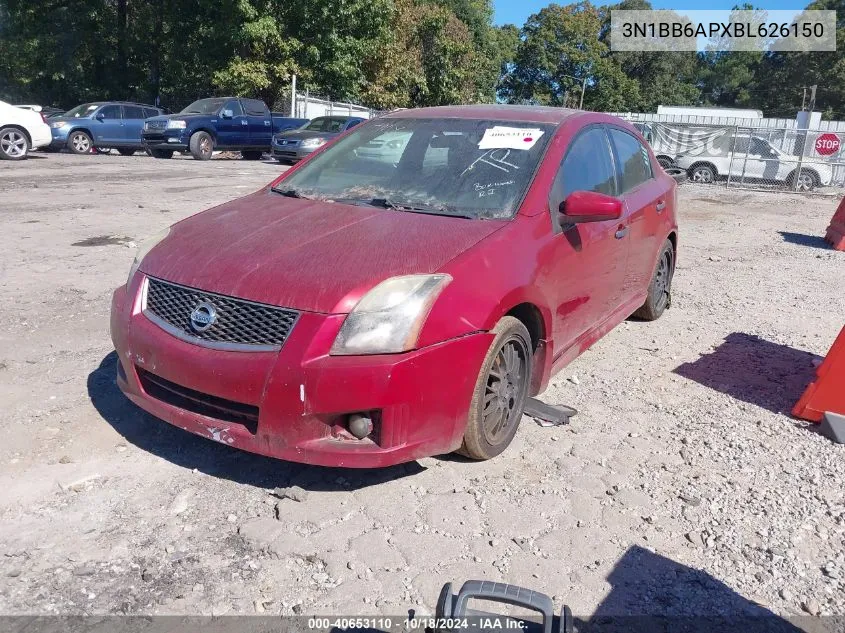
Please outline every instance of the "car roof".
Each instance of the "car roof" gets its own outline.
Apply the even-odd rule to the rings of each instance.
[[[525,105],[485,104],[478,105],[445,106],[398,110],[385,115],[386,118],[459,118],[497,120],[559,124],[572,117],[583,114],[584,111],[557,107]]]

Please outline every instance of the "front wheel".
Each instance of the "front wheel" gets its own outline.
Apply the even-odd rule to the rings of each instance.
[[[172,158],[173,154],[173,150],[153,149],[149,149],[149,154],[153,157],[159,159],[168,159]]]
[[[802,169],[797,177],[797,184],[795,172],[792,172],[787,179],[787,183],[790,188],[801,192],[811,191],[819,184],[814,173],[808,170]]]
[[[199,160],[207,160],[211,159],[213,152],[213,142],[212,137],[206,132],[200,131],[194,133],[190,138],[190,151],[194,159]]]
[[[466,428],[460,453],[473,459],[484,460],[497,456],[507,448],[515,435],[522,416],[529,389],[532,363],[532,348],[530,335],[523,323],[514,317],[506,316],[499,321],[493,330],[495,337],[482,364],[471,403]]]
[[[69,136],[67,145],[71,152],[77,154],[86,154],[91,153],[93,143],[91,137],[86,132],[80,131],[74,131]]]
[[[29,145],[27,137],[20,129],[12,127],[0,128],[0,159],[9,160],[21,160],[27,157],[29,149]]]
[[[674,249],[670,240],[666,240],[661,248],[656,267],[649,287],[646,301],[632,316],[649,321],[657,320],[669,306],[671,301],[671,287],[674,271]]]
[[[121,156],[133,156],[136,152],[136,150],[129,148],[122,148],[118,149],[118,151]]]
[[[246,160],[258,160],[262,159],[263,155],[263,151],[241,151],[242,158]]]

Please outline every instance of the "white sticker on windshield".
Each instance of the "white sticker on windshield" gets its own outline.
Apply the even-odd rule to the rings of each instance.
[[[521,128],[501,126],[495,126],[486,130],[483,137],[478,144],[478,149],[511,149],[526,150],[531,149],[540,137],[544,134],[543,130],[536,128]]]

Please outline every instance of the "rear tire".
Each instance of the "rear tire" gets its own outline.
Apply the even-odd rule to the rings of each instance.
[[[521,420],[530,385],[533,350],[530,335],[524,324],[514,317],[504,316],[492,330],[495,337],[482,363],[471,402],[462,446],[457,452],[472,459],[485,460],[497,456],[507,448],[515,435]]]
[[[194,159],[199,160],[207,160],[211,159],[213,152],[213,142],[212,137],[206,132],[200,131],[194,133],[190,138],[190,151]]]
[[[89,134],[83,131],[74,131],[68,136],[67,146],[70,151],[75,154],[90,154],[93,146],[93,142]]]
[[[675,256],[673,245],[670,240],[666,240],[661,249],[648,291],[646,302],[631,316],[648,321],[657,320],[671,304],[671,285],[674,272]]]
[[[168,159],[172,158],[173,154],[173,150],[154,149],[150,149],[149,152],[152,157],[159,159]]]
[[[242,158],[246,160],[261,160],[263,157],[263,151],[241,151]]]
[[[696,183],[711,184],[715,182],[717,173],[714,168],[708,164],[700,164],[694,166],[688,170],[689,180]]]
[[[136,150],[128,148],[122,148],[118,149],[118,151],[121,156],[133,156],[136,152]]]
[[[0,159],[7,160],[22,160],[26,158],[30,149],[27,137],[21,129],[14,127],[0,128]]]

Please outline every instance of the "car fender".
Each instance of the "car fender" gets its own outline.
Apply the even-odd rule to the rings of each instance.
[[[198,132],[207,132],[212,138],[213,144],[216,146],[218,142],[217,132],[214,126],[208,122],[204,122],[187,128],[186,131],[188,140],[194,134]]]

